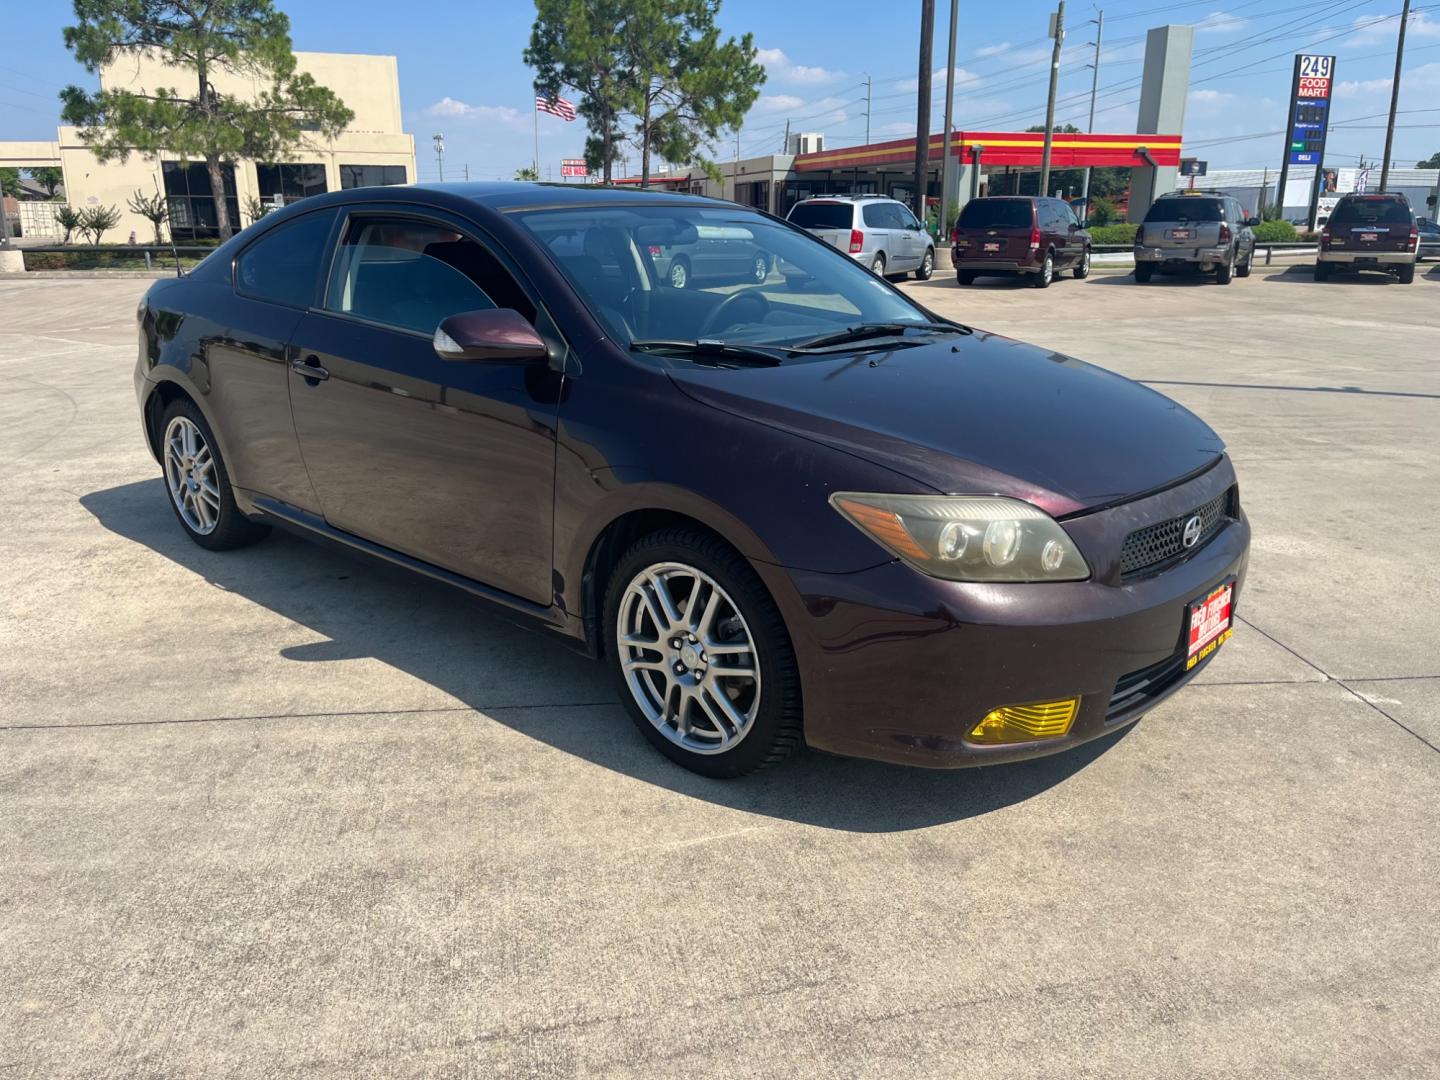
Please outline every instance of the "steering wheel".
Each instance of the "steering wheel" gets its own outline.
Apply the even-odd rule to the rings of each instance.
[[[753,321],[762,321],[771,311],[771,303],[765,295],[757,291],[746,290],[730,295],[716,308],[704,322],[698,336],[705,337],[716,331],[727,328],[740,320],[733,316],[734,310],[747,301],[757,305],[759,309]],[[721,321],[728,312],[731,316],[729,321]]]

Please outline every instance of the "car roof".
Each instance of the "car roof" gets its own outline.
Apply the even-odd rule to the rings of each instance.
[[[736,203],[683,193],[594,184],[578,185],[537,182],[450,182],[349,188],[310,196],[264,217],[289,217],[294,210],[302,212],[327,206],[360,203],[420,204],[456,208],[468,203],[500,213],[534,209],[559,209],[584,206],[691,205],[737,209]]]
[[[901,202],[893,197],[876,194],[835,194],[831,195],[820,195],[808,196],[795,205],[807,202],[853,202],[867,200]]]

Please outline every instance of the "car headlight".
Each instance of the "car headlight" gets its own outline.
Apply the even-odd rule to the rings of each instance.
[[[888,551],[927,575],[953,581],[1002,582],[1076,581],[1089,577],[1089,567],[1067,533],[1047,513],[1024,501],[998,496],[897,495],[839,492],[829,498],[834,508]]]

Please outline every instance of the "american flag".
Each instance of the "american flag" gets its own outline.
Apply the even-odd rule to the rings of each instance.
[[[560,117],[567,122],[576,120],[576,113],[574,105],[567,100],[558,96],[552,99],[537,96],[535,100],[535,108],[539,111]]]

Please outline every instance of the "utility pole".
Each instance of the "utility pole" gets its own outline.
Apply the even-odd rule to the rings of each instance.
[[[468,163],[465,163],[463,168],[464,170],[464,178],[467,183],[470,179],[470,173]]]
[[[959,0],[950,0],[950,12],[948,45],[941,176],[941,201],[939,215],[939,242],[944,243],[949,236],[950,180],[952,169],[951,148],[952,136],[958,7]]]
[[[1095,51],[1093,64],[1089,65],[1092,69],[1092,85],[1087,132],[1094,132],[1094,121],[1100,69],[1103,32],[1103,10],[1097,9],[1097,18],[1086,21],[1097,26],[1096,37],[1093,43]],[[1093,167],[1087,165],[1084,172],[1081,192],[1082,206],[1082,221],[1088,221],[1090,206],[1089,198]]]
[[[1384,193],[1387,189],[1392,152],[1393,139],[1400,87],[1405,38],[1410,10],[1410,0],[1403,0],[1403,4],[1397,40],[1396,55],[1384,150],[1381,165],[1381,174],[1378,191]]]
[[[1059,0],[1058,10],[1051,16],[1051,35],[1054,40],[1052,56],[1043,143],[1042,167],[1040,181],[1039,196],[1047,197],[1051,166],[1053,128],[1058,76],[1064,32],[1064,0]]]
[[[1257,215],[1263,220],[1265,219],[1266,207],[1268,196],[1268,165],[1264,167],[1259,204],[1257,211]]]
[[[867,146],[870,142],[871,124],[871,105],[873,85],[873,78],[867,74],[866,79],[866,111],[865,142]]]
[[[921,0],[921,27],[919,57],[919,76],[915,149],[913,206],[916,215],[923,224],[926,218],[926,202],[928,171],[929,123],[932,100],[933,29],[935,10],[935,0]]]
[[[732,201],[739,202],[738,182],[738,178],[740,171],[740,127],[735,127],[735,154],[732,178]]]
[[[790,131],[791,121],[787,118],[783,143],[782,146],[782,154],[790,154]]]
[[[444,182],[443,164],[444,142],[444,137],[443,133],[435,133],[432,138],[434,143],[440,182]]]

